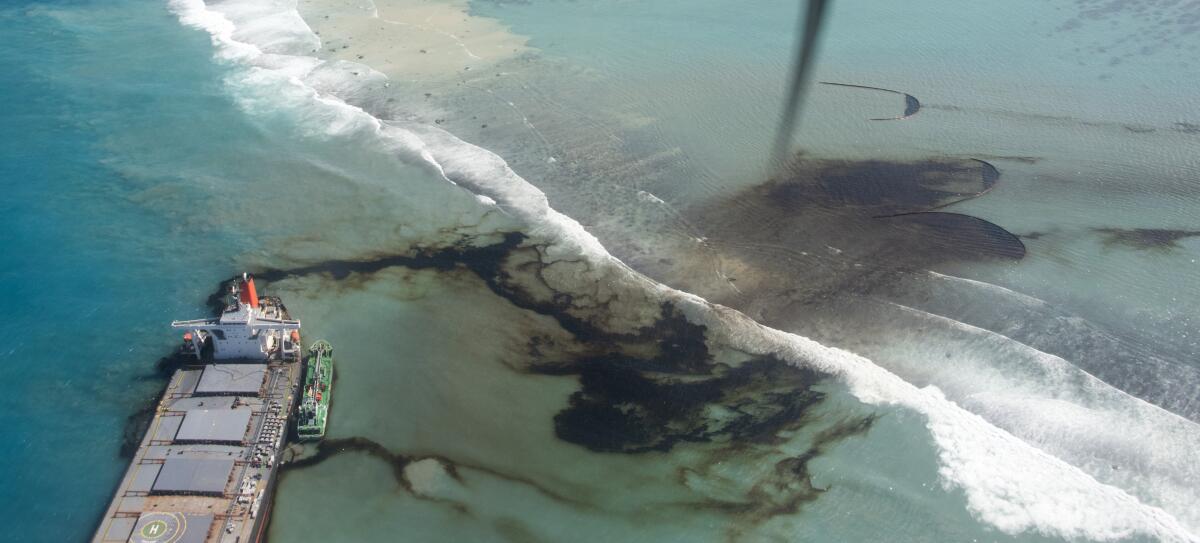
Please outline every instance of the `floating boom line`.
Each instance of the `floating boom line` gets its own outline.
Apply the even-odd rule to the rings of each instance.
[[[867,120],[876,121],[901,120],[910,118],[919,112],[921,108],[921,102],[914,96],[904,92],[891,89],[854,84],[821,81],[820,84],[824,85],[844,87],[871,90],[900,95],[904,97],[906,105],[904,113],[900,116],[894,117],[871,118]]]

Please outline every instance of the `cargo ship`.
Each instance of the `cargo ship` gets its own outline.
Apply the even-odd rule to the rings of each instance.
[[[322,439],[325,433],[331,398],[331,392],[333,377],[333,348],[326,340],[319,340],[310,347],[303,387],[303,395],[298,408],[297,419],[297,436],[300,441],[310,441]]]
[[[218,317],[172,322],[172,326],[183,331],[183,344],[176,355],[179,365],[155,409],[152,420],[94,536],[93,542],[251,543],[264,540],[281,455],[298,395],[303,371],[299,320],[292,320],[279,298],[258,296],[253,278],[245,274],[231,281],[231,297]]]

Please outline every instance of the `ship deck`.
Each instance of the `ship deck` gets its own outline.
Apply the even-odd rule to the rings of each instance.
[[[212,363],[185,367],[175,372],[158,405],[150,425],[93,539],[93,543],[164,541],[180,543],[207,542],[246,543],[260,540],[272,498],[280,453],[286,442],[290,415],[293,411],[303,370],[300,360],[272,360],[266,361]]]

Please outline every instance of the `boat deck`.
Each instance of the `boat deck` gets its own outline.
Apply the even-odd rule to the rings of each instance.
[[[289,415],[293,410],[304,365],[298,360],[212,363],[185,367],[175,372],[158,405],[152,421],[94,537],[93,543],[154,541],[246,543],[260,540],[268,517],[280,454],[287,438]]]

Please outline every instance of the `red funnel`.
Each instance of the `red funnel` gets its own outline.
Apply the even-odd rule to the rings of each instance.
[[[239,298],[242,303],[246,303],[255,308],[259,308],[259,302],[254,283],[253,278],[247,275],[245,275],[241,283]]]

